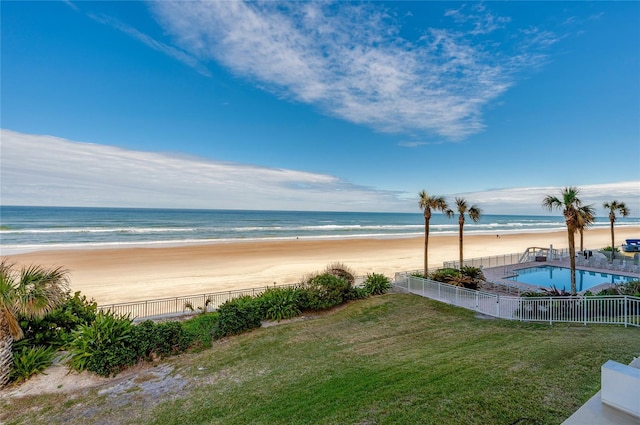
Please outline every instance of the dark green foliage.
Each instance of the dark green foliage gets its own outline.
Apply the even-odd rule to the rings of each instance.
[[[200,314],[181,323],[188,336],[191,344],[191,348],[197,350],[210,347],[213,341],[214,330],[217,326],[219,314],[216,312],[210,313]]]
[[[136,357],[145,360],[151,360],[155,357],[165,357],[186,351],[190,344],[190,337],[188,333],[179,322],[172,322],[154,323],[150,319],[132,328],[132,343],[136,349]]]
[[[299,290],[292,288],[269,288],[258,297],[256,301],[260,304],[261,317],[268,320],[275,320],[279,321],[283,319],[288,319],[299,315],[301,312],[299,305],[300,294]]]
[[[82,324],[89,324],[95,319],[97,310],[97,302],[88,299],[78,291],[72,296],[68,295],[64,303],[43,318],[35,319],[20,318],[20,325],[24,333],[24,337],[20,342],[20,347],[43,345],[44,346],[62,347],[68,343],[71,337],[71,332]]]
[[[219,338],[238,334],[251,329],[256,328],[261,326],[261,315],[260,302],[250,296],[244,296],[227,301],[218,308],[219,317],[218,322],[218,326],[215,331],[215,336]]]
[[[347,299],[349,300],[353,300],[364,299],[370,296],[370,294],[368,290],[364,287],[352,287],[347,295]]]
[[[430,274],[429,278],[432,280],[444,283],[449,283],[456,278],[460,276],[460,270],[453,268],[443,268],[434,271]]]
[[[13,368],[11,372],[11,380],[18,382],[26,381],[28,379],[33,375],[42,371],[52,364],[55,353],[55,349],[52,347],[37,346],[35,347],[23,347],[13,353]]]
[[[325,273],[308,278],[299,288],[301,309],[315,311],[327,309],[340,304],[349,299],[349,293],[352,286],[347,282],[330,274]]]
[[[371,273],[373,274],[367,274],[364,284],[364,288],[368,294],[373,295],[380,295],[386,293],[391,287],[391,280],[387,277],[381,274]]]
[[[69,367],[77,371],[88,370],[102,376],[114,375],[128,366],[135,364],[138,358],[138,350],[133,338],[132,321],[128,316],[119,317],[110,312],[98,312],[95,320],[90,325],[82,325],[72,332],[73,338],[68,345],[70,353],[69,358]]]
[[[486,280],[480,268],[468,266],[463,266],[460,270],[453,268],[447,268],[439,269],[433,272],[430,277],[433,280],[440,282],[463,287],[469,289],[477,290],[481,282]]]

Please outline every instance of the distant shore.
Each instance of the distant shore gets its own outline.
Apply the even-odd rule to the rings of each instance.
[[[423,263],[424,237],[408,238],[267,241],[261,242],[239,242],[154,248],[120,248],[65,250],[49,250],[4,256],[11,262],[21,265],[37,264],[49,267],[62,267],[68,269],[72,291],[78,291],[102,304],[160,298],[298,282],[305,275],[324,269],[329,263],[340,262],[350,267],[359,275],[375,272],[393,277],[395,272],[422,269]],[[563,231],[496,235],[464,235],[464,258],[474,258],[524,252],[529,247],[556,248],[560,249],[568,247],[567,232]],[[429,240],[429,267],[440,267],[444,261],[456,260],[458,256],[458,236],[431,236]],[[609,229],[594,229],[584,232],[585,249],[599,249],[611,244]],[[627,238],[640,238],[640,227],[622,227],[614,231],[618,249]],[[576,249],[579,249],[579,235],[576,235]]]

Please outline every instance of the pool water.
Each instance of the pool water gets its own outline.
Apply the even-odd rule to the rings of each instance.
[[[515,270],[517,275],[505,279],[546,288],[554,287],[560,290],[570,291],[571,287],[570,269],[553,266],[540,266]],[[578,292],[586,290],[597,285],[605,283],[619,284],[639,280],[637,278],[613,274],[596,272],[581,270],[576,270],[576,288]]]

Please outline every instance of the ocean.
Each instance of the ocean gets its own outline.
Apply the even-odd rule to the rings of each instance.
[[[0,206],[0,256],[47,249],[64,249],[133,246],[161,246],[242,241],[309,239],[380,238],[416,237],[424,234],[424,220],[421,212],[411,213],[340,212],[222,210],[138,209],[118,208],[44,207]],[[501,234],[566,230],[564,220],[559,213],[558,216],[484,215],[478,224],[467,219],[464,229],[465,234]],[[430,235],[455,235],[458,231],[457,216],[450,219],[435,212],[430,222]],[[619,218],[615,226],[640,226],[640,218]],[[591,228],[609,227],[608,217],[600,217]]]

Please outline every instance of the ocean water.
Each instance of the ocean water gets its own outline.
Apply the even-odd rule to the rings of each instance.
[[[130,246],[154,246],[243,241],[306,239],[383,238],[414,237],[424,235],[424,220],[421,212],[411,213],[302,212],[282,211],[210,210],[45,207],[0,206],[0,256],[45,249]],[[500,234],[567,230],[561,216],[484,215],[478,224],[467,220],[464,229],[465,234]],[[440,214],[434,214],[430,222],[430,235],[452,235],[458,232],[457,216],[450,219]],[[640,226],[640,218],[620,218],[615,226]],[[609,227],[608,217],[597,218],[594,228]]]

